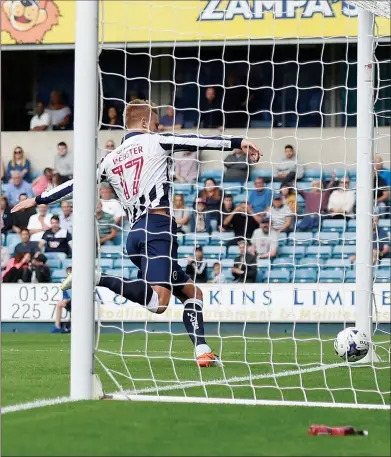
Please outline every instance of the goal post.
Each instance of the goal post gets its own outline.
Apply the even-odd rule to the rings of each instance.
[[[75,78],[74,135],[74,181],[73,204],[73,272],[72,299],[75,304],[72,313],[70,395],[72,400],[85,400],[94,398],[94,365],[95,289],[96,227],[95,221],[96,195],[97,134],[98,76],[98,0],[76,2]]]
[[[112,29],[123,23],[126,30],[131,29],[142,34],[145,25],[130,25],[125,21],[132,21],[126,0],[118,17],[109,16],[98,18],[98,11],[104,14],[104,2],[95,1],[77,2],[75,59],[74,222],[73,261],[73,295],[71,355],[71,398],[76,400],[99,398],[100,388],[95,372],[94,361],[98,372],[112,385],[106,393],[114,393],[113,398],[146,401],[324,406],[383,409],[388,407],[390,391],[382,376],[388,366],[375,364],[379,359],[375,351],[371,352],[358,364],[352,365],[331,357],[332,341],[329,334],[322,335],[323,321],[315,322],[313,336],[304,339],[297,331],[298,325],[292,308],[292,321],[284,328],[285,334],[274,336],[273,319],[264,311],[266,318],[261,322],[235,322],[235,335],[223,334],[224,322],[214,320],[217,335],[213,343],[227,363],[218,374],[188,368],[194,361],[179,339],[185,333],[178,330],[178,308],[173,299],[165,321],[146,313],[145,322],[138,318],[145,310],[139,309],[129,314],[136,317],[135,322],[123,316],[133,305],[103,292],[99,299],[108,312],[119,316],[118,321],[100,319],[99,304],[94,312],[94,280],[96,261],[96,227],[94,218],[97,198],[96,187],[98,100],[102,111],[104,102],[126,105],[129,101],[129,84],[135,77],[128,65],[127,55],[150,58],[148,73],[139,78],[147,81],[149,94],[161,94],[158,82],[173,86],[174,94],[191,83],[175,80],[176,57],[172,50],[173,70],[160,62],[161,82],[152,63],[155,57],[166,57],[165,51],[153,51],[152,43],[139,53],[129,51],[129,33],[123,41],[110,43],[107,48],[121,52],[124,57],[123,69],[98,69],[98,27]],[[376,40],[374,34],[375,14],[390,18],[389,11],[380,1],[350,1],[358,7],[357,95],[356,204],[356,284],[341,284],[342,294],[354,296],[356,325],[371,338],[376,317],[373,312],[375,299],[372,254],[372,221],[375,214],[373,193],[375,129],[374,125],[375,63]],[[294,227],[292,238],[286,237],[287,271],[293,271],[291,284],[271,284],[272,261],[256,264],[264,276],[264,310],[273,291],[280,301],[294,297],[295,305],[301,305],[294,282],[301,257],[310,250]],[[222,283],[206,289],[213,302],[220,291],[227,316],[231,313],[228,304],[235,305],[254,300],[247,284],[236,285],[226,293]],[[312,268],[316,270],[313,290],[302,290],[316,303],[317,297],[330,296],[326,284],[319,284],[322,265],[319,222],[319,231],[310,233],[313,250]],[[126,276],[131,269],[122,254],[128,231],[121,224],[122,245],[102,267],[115,276],[115,264]],[[102,81],[98,95],[98,76],[114,75],[124,84],[123,99],[105,97]],[[205,2],[211,19],[225,16],[218,5],[229,3],[233,17],[240,11],[245,15],[252,12],[246,8],[251,2]],[[269,169],[279,161],[274,143],[283,144],[277,129],[272,126],[260,140],[271,143],[271,152],[266,152]],[[321,142],[319,158],[327,141],[323,119],[320,134],[301,139],[297,121],[294,140],[298,146],[307,140]],[[198,92],[197,106],[182,106],[182,113],[190,110],[201,112],[200,93],[207,85],[200,82],[200,68],[195,78]],[[365,369],[371,372],[372,385],[356,386],[360,371]],[[276,103],[276,113],[271,105],[269,115],[289,118],[293,112],[285,111]],[[170,9],[181,8],[190,12],[195,2],[173,2]],[[203,233],[195,233],[193,238],[186,234],[180,237],[191,239],[194,247],[205,240]],[[164,10],[164,6],[157,6],[154,13],[150,4],[145,9],[150,20]],[[320,107],[311,108],[312,114],[321,114],[321,105],[327,98],[326,88],[322,87]],[[211,155],[203,155],[199,161],[207,172],[212,164]],[[327,164],[344,165],[343,177],[351,164],[346,157]],[[321,178],[325,172],[322,160],[307,160],[308,167],[319,165]],[[180,27],[177,13],[173,13],[174,21],[160,34],[166,38],[172,25]],[[166,95],[157,100],[159,109],[175,102]],[[116,333],[117,348],[105,340],[105,332]],[[231,265],[226,248],[227,258],[222,259],[223,244],[219,244],[221,266]],[[328,72],[322,56],[328,59],[324,42],[321,56],[322,74]],[[249,329],[260,327],[264,333],[248,336]],[[276,13],[264,7],[275,2],[260,2],[266,15]],[[197,62],[201,62],[202,40],[198,40]],[[94,346],[94,319],[98,319],[98,336]],[[179,48],[177,40],[182,31],[174,34],[173,50]],[[253,140],[251,129],[246,128],[240,132]],[[192,187],[195,196],[202,187],[197,181]],[[347,223],[337,237],[345,237],[348,227]],[[212,161],[223,161],[223,154],[217,153]],[[353,321],[344,317],[337,323],[345,325]],[[336,370],[343,372],[343,382],[339,382]],[[343,392],[348,392],[353,400],[346,402]],[[301,8],[307,2],[295,2],[294,8]],[[243,188],[248,198],[250,188],[246,182]],[[346,135],[339,144],[353,140]],[[312,2],[311,7],[314,11],[320,2]],[[276,188],[272,178],[270,185],[272,193]],[[277,40],[272,36],[274,55]],[[223,49],[230,44],[224,36]],[[273,87],[273,101],[279,91]],[[242,294],[234,304],[234,294]],[[299,86],[299,76],[295,75],[295,84]],[[274,65],[273,58],[267,57],[268,63]],[[341,111],[334,105],[332,114]],[[226,64],[223,51],[220,62]],[[202,132],[197,124],[193,132]],[[295,113],[299,119],[297,99]],[[249,72],[246,85],[250,90]],[[112,133],[117,142],[120,135]],[[296,61],[299,69],[299,50]],[[386,351],[389,365],[389,346]],[[289,351],[287,358],[281,351]],[[250,67],[250,50],[247,59]],[[237,305],[235,312],[242,313]],[[250,49],[251,39],[246,43]]]

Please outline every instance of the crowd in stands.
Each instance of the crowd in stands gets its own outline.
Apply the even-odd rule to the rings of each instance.
[[[173,212],[178,228],[179,256],[188,274],[198,282],[255,282],[267,280],[260,273],[261,262],[269,262],[268,272],[273,273],[270,265],[288,265],[285,272],[292,279],[292,269],[301,258],[305,259],[315,255],[318,268],[326,261],[349,259],[349,268],[354,268],[355,254],[351,249],[341,254],[340,248],[345,246],[348,234],[354,233],[356,197],[355,188],[355,171],[328,171],[304,167],[299,163],[293,145],[286,144],[280,161],[273,164],[272,169],[252,169],[245,154],[240,150],[235,150],[224,159],[224,172],[216,170],[200,171],[196,152],[187,152],[175,159],[173,203]],[[20,201],[59,185],[73,176],[73,156],[65,142],[58,142],[53,168],[48,167],[39,173],[34,172],[28,155],[21,146],[14,147],[12,158],[6,166],[2,163],[1,227],[2,239],[1,262],[3,282],[55,281],[62,278],[72,256],[72,203],[67,201],[49,206],[42,205],[24,212],[11,214],[10,209]],[[374,162],[374,181],[372,186],[375,204],[374,213],[373,260],[375,265],[390,257],[390,196],[391,172],[384,164],[382,156],[376,155]],[[115,199],[110,186],[103,183],[100,188],[100,198],[95,212],[99,230],[99,244],[108,261],[101,265],[112,272],[115,267],[115,257],[109,249],[121,246],[128,227],[125,214],[119,202]],[[41,103],[37,103],[37,113],[31,121],[32,130],[39,131],[50,128],[54,119],[58,128],[65,128],[72,115],[61,102],[61,94],[55,91],[48,109]],[[206,105],[212,108],[201,115],[203,126],[221,126],[221,118],[212,106],[216,105],[214,88],[206,90]],[[181,129],[184,120],[170,107],[161,120],[160,130]],[[339,238],[323,242],[332,249],[324,257],[310,248],[320,246],[319,236],[325,233],[336,233]],[[121,121],[117,110],[112,106],[108,111],[108,124],[105,128],[120,128]],[[102,152],[102,156],[115,148],[114,140],[107,140]],[[228,98],[226,109],[233,108],[236,97]],[[294,250],[300,247],[300,255]]]

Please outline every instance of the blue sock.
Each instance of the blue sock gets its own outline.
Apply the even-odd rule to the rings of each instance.
[[[189,299],[184,302],[183,321],[184,325],[188,333],[191,340],[195,346],[202,344],[206,344],[204,333],[204,327],[202,305],[202,301],[195,299]]]

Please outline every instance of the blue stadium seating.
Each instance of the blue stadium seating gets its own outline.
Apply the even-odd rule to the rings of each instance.
[[[277,283],[288,283],[290,280],[290,272],[287,270],[278,269],[280,270],[272,270],[268,272],[264,276],[264,282]]]
[[[316,270],[323,266],[325,262],[325,259],[321,258],[313,257],[305,257],[301,259],[300,259],[298,263],[296,264],[300,267],[302,267],[308,269],[316,269]]]
[[[330,258],[332,254],[332,247],[330,246],[326,246],[318,245],[316,246],[310,246],[307,248],[306,255],[307,256],[326,259]]]
[[[344,273],[340,270],[320,270],[319,275],[319,282],[322,283],[339,283],[343,282],[344,277]]]
[[[130,269],[126,268],[120,269],[122,268],[114,268],[110,269],[106,269],[105,274],[108,275],[116,277],[121,277],[125,278],[130,279]]]
[[[188,195],[193,193],[193,185],[184,183],[175,182],[173,186],[173,194],[179,194]]]
[[[298,259],[302,258],[305,254],[305,247],[303,246],[299,246],[295,245],[297,246],[281,246],[278,250],[278,255],[281,256],[288,256],[292,258]]]
[[[258,269],[269,270],[271,267],[271,263],[270,259],[257,259],[257,265]]]
[[[120,246],[110,246],[104,245],[102,246],[101,247],[101,254],[102,258],[113,258],[113,259],[122,257],[123,255],[122,247]]]
[[[106,272],[107,269],[109,269],[113,268],[113,259],[109,258],[101,258],[100,261],[100,266],[103,272]]]
[[[211,170],[206,170],[202,171],[200,181],[206,182],[204,181],[209,178],[213,178],[217,183],[220,183],[223,179],[223,175],[224,171],[221,169],[222,170],[214,169],[209,169]]]
[[[179,257],[188,256],[194,256],[194,246],[183,245],[178,247],[178,255]]]
[[[323,268],[328,269],[338,269],[343,271],[344,270],[351,269],[351,263],[349,259],[330,259],[326,261],[326,262],[323,266]]]
[[[381,259],[379,263],[379,268],[384,269],[391,269],[391,258],[383,258],[385,259]]]
[[[335,246],[333,249],[333,258],[348,258],[351,256],[356,254],[356,246],[350,245],[338,245],[340,246]]]
[[[356,271],[354,270],[348,270],[345,275],[345,282],[350,283],[354,283],[356,280]]]
[[[51,270],[51,280],[54,282],[60,282],[65,279],[66,275],[66,270],[64,269],[53,269],[55,270]]]
[[[337,245],[339,242],[342,236],[337,232],[321,232],[317,235],[319,235],[319,242],[324,245]]]
[[[71,267],[72,267],[72,258],[68,258],[62,261],[62,267],[66,269],[66,268]]]
[[[239,254],[239,247],[237,246],[229,246],[228,248],[228,252],[227,254],[228,258],[234,258],[238,256]]]
[[[213,245],[219,245],[226,242],[230,240],[234,237],[234,233],[232,231],[222,232],[215,231],[211,233],[210,244]]]
[[[21,242],[21,238],[19,234],[14,233],[10,233],[6,235],[6,245],[8,248],[11,256],[14,254],[15,246]]]
[[[264,281],[264,270],[258,269],[256,279],[256,283],[263,283]]]
[[[132,259],[126,258],[124,256],[124,258],[112,260],[113,259],[105,259],[106,262],[111,262],[111,264],[107,263],[107,268],[134,268],[134,263],[130,260]]]
[[[375,282],[380,283],[387,283],[391,281],[391,273],[390,269],[376,269],[374,272],[374,278]]]
[[[195,246],[199,245],[204,246],[210,243],[209,242],[210,237],[209,233],[202,233],[198,232],[196,233],[189,233],[185,235],[184,245],[188,245]]]
[[[291,258],[287,257],[279,257],[275,259],[274,258],[272,265],[272,270],[281,269],[287,269],[291,270],[295,268],[295,264],[293,263]]]
[[[353,219],[349,220],[347,224],[347,228],[348,232],[355,232],[356,230],[356,219]]]
[[[224,246],[205,246],[203,249],[204,257],[207,259],[216,259],[225,258],[226,254],[226,247]]]
[[[306,179],[310,179],[310,180],[323,178],[324,180],[324,175],[322,175],[322,171],[321,168],[306,168],[305,170],[304,168],[304,173],[303,178]]]
[[[48,259],[60,259],[62,263],[67,259],[67,255],[65,253],[59,252],[60,253],[52,252],[44,252],[44,254],[47,258]]]
[[[47,263],[50,268],[55,269],[61,269],[62,267],[62,262],[60,259],[56,258],[48,258]]]
[[[234,196],[239,194],[242,193],[242,188],[243,184],[240,182],[224,182],[221,187],[223,188],[224,194],[230,194]],[[246,200],[246,196],[244,194],[244,200]]]
[[[253,180],[257,177],[259,176],[263,178],[271,178],[272,176],[272,170],[269,168],[259,168],[251,167],[251,175],[250,179]]]
[[[345,232],[343,236],[340,241],[340,244],[343,245],[355,245],[356,243],[356,233],[350,232]]]
[[[307,246],[311,245],[314,239],[314,238],[311,232],[291,232],[288,237],[288,244],[292,245],[296,245]]]
[[[297,268],[293,271],[292,276],[292,280],[293,280],[298,283],[316,283],[317,281],[318,272],[316,269],[308,268]]]
[[[281,232],[278,234],[279,246],[281,246],[281,247],[286,245],[288,237],[287,233],[283,232],[282,234]]]
[[[385,218],[383,219],[379,219],[378,224],[379,228],[380,227],[387,232],[390,232],[391,230],[391,223],[390,219],[385,219]]]
[[[325,219],[322,224],[322,232],[337,232],[341,233],[345,231],[346,229],[346,221],[341,219],[340,220],[336,219]]]

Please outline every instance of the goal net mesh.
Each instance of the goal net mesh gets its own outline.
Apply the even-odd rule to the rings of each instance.
[[[375,68],[373,113],[375,120],[374,165],[378,179],[367,188],[375,194],[373,252],[374,341],[380,362],[350,364],[336,356],[332,345],[337,332],[355,323],[355,264],[356,242],[355,195],[356,183],[357,15],[358,5],[389,18],[389,6],[384,1],[320,2],[212,1],[194,2],[119,1],[102,3],[100,15],[100,93],[99,152],[102,158],[114,143],[117,147],[124,133],[123,114],[128,102],[137,97],[151,100],[157,104],[164,129],[168,133],[227,134],[252,139],[264,153],[260,164],[249,164],[242,158],[223,151],[199,151],[192,155],[173,154],[173,212],[180,221],[178,262],[193,275],[203,294],[207,342],[223,361],[223,369],[200,369],[195,362],[194,349],[182,323],[182,304],[173,297],[166,313],[157,316],[105,289],[97,288],[97,310],[96,367],[106,392],[125,399],[144,394],[152,397],[246,400],[329,404],[384,405],[390,402],[390,342],[389,338],[390,302],[390,256],[386,253],[390,235],[390,205],[389,186],[391,86],[389,30],[389,19],[375,19],[376,47],[373,62]],[[111,222],[98,222],[99,237],[117,230],[116,237],[99,248],[99,266],[104,274],[136,280],[137,270],[125,252],[129,226],[109,188],[98,189],[104,210],[112,216]],[[120,44],[109,42],[112,29],[121,30],[125,39]],[[332,30],[332,15],[337,16],[339,26]],[[246,238],[244,248],[238,245],[238,235]],[[308,36],[308,21],[313,21],[312,36]],[[224,222],[233,209],[236,214],[228,223]],[[194,24],[192,31],[186,27],[191,20]]]

